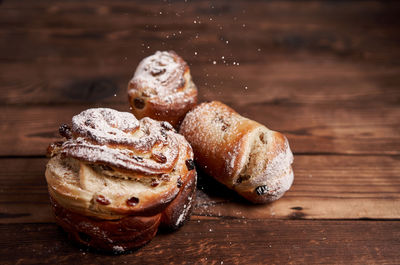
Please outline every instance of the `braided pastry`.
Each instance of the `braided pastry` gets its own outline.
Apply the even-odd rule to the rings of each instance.
[[[48,152],[51,158],[46,167],[46,179],[57,223],[65,229],[75,241],[87,246],[106,251],[123,252],[140,246],[151,240],[157,232],[159,225],[172,229],[178,228],[189,218],[194,199],[196,183],[196,171],[194,170],[192,149],[183,136],[177,134],[169,123],[155,121],[149,118],[138,120],[131,114],[104,108],[89,109],[72,118],[72,128],[66,125],[60,126],[60,133],[66,140],[49,146]]]
[[[263,203],[279,199],[291,186],[293,179],[293,172],[291,167],[293,156],[286,137],[280,133],[273,131],[258,123],[241,116],[232,109],[220,102],[215,101],[208,103],[202,103],[190,112],[186,116],[180,127],[180,133],[184,135],[193,148],[197,164],[207,173],[223,184],[232,189],[247,199],[255,203]]]
[[[156,51],[156,53],[143,59],[138,66],[132,79],[128,85],[128,95],[133,114],[138,118],[149,117],[161,121],[167,121],[177,128],[187,112],[195,106],[197,101],[197,89],[192,80],[189,68],[185,61],[173,51],[165,52]]]

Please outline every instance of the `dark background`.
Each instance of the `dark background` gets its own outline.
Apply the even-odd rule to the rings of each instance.
[[[55,263],[171,263],[248,264],[285,263],[400,264],[400,3],[396,1],[113,1],[43,1],[0,1],[0,168],[0,264]],[[84,251],[69,243],[62,231],[55,224],[51,214],[44,176],[45,150],[48,144],[57,139],[58,126],[71,120],[72,116],[87,108],[100,106],[129,111],[126,87],[139,61],[158,50],[174,50],[189,63],[194,81],[199,89],[199,100],[221,100],[241,113],[287,135],[295,156],[293,187],[282,199],[269,205],[252,206],[201,172],[197,203],[191,220],[180,230],[171,234],[161,234],[143,248],[131,254],[115,257]]]

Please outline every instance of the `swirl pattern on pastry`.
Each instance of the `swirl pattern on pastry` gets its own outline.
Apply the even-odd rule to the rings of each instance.
[[[75,116],[72,121],[72,134],[73,138],[65,142],[62,146],[61,153],[67,156],[75,158],[82,161],[105,164],[113,168],[130,171],[140,172],[148,175],[166,173],[172,170],[178,157],[178,143],[174,132],[161,124],[148,118],[144,118],[139,122],[131,113],[123,113],[104,108],[102,109],[89,109]]]
[[[156,53],[143,59],[138,66],[133,77],[128,86],[128,95],[132,110],[136,117],[150,117],[157,120],[164,120],[169,122],[176,128],[189,110],[194,107],[197,101],[197,89],[192,80],[189,67],[185,61],[173,51],[157,51]]]
[[[184,73],[189,70],[188,66],[184,60],[174,52],[170,51],[170,52],[163,51],[163,52],[158,51],[153,55],[145,58],[141,61],[136,70],[132,82],[138,90],[142,90],[146,89],[146,92],[152,95],[157,95],[163,97],[180,90],[183,90],[183,85],[185,82],[183,78]],[[163,99],[168,101],[168,98]]]
[[[196,184],[196,171],[186,165],[193,157],[192,149],[184,137],[176,133],[169,123],[155,121],[149,118],[138,120],[131,114],[104,108],[86,110],[72,118],[72,126],[64,125],[60,126],[60,133],[66,139],[50,146],[48,151],[51,158],[46,167],[46,180],[57,222],[79,243],[99,249],[113,251],[117,243],[125,250],[142,245],[151,239],[155,234],[159,225],[172,229],[179,228],[190,215]],[[121,229],[128,231],[123,240],[117,235]]]

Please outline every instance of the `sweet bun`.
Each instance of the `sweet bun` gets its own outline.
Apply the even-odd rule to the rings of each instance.
[[[250,201],[256,203],[264,203],[279,199],[291,186],[294,177],[291,165],[293,161],[293,156],[286,137],[281,133],[270,130],[266,127],[254,121],[241,116],[229,107],[218,101],[207,103],[202,103],[187,114],[180,127],[180,132],[191,144],[194,152],[197,165],[207,173],[223,184],[232,189]]]
[[[78,243],[97,249],[112,252],[124,252],[143,245],[153,239],[160,225],[174,230],[179,227],[189,218],[194,200],[197,176],[193,166],[193,151],[183,136],[177,134],[169,123],[156,121],[149,118],[137,120],[133,114],[104,108],[86,110],[72,118],[72,127],[66,125],[60,126],[60,134],[65,137],[64,141],[53,144],[48,148],[48,153],[51,158],[46,167],[46,177],[49,192],[57,223]]]
[[[133,77],[128,84],[128,96],[132,111],[137,118],[148,117],[161,121],[167,121],[176,128],[177,128],[187,112],[195,106],[197,101],[197,89],[192,80],[189,67],[185,61],[173,51],[157,51],[156,53],[143,59],[138,66]]]

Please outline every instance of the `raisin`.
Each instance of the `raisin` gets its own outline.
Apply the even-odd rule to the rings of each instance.
[[[88,119],[84,122],[85,126],[87,126],[93,129],[96,129],[96,127],[93,120],[92,119]]]
[[[135,98],[133,102],[135,107],[138,109],[143,109],[145,105],[145,101],[141,98]]]
[[[268,187],[265,185],[257,187],[255,191],[256,191],[257,195],[263,195],[268,192]]]
[[[166,156],[160,153],[153,153],[152,155],[152,159],[159,163],[163,163],[162,164],[167,162],[167,160]]]
[[[151,72],[152,76],[156,76],[162,74],[166,72],[166,69],[164,68],[153,67],[151,70]]]
[[[230,124],[226,121],[224,117],[218,114],[216,117],[216,121],[222,124],[221,129],[222,131],[226,131],[230,126]]]
[[[168,174],[164,174],[161,176],[161,180],[166,181],[164,182],[168,182],[170,180],[170,176]]]
[[[182,77],[179,81],[179,83],[178,88],[183,89],[186,83],[186,80],[183,78]]]
[[[163,121],[162,123],[161,121],[161,126],[166,129],[169,130],[173,130],[174,129],[170,123],[168,122]]]
[[[183,184],[183,183],[181,179],[181,177],[179,177],[177,181],[177,187],[180,188]]]
[[[47,157],[52,157],[56,155],[60,149],[63,143],[62,141],[59,141],[51,144],[47,147],[47,151],[46,153]]]
[[[156,179],[152,179],[151,186],[151,187],[155,187],[159,185],[159,183]]]
[[[143,161],[143,157],[138,156],[134,155],[132,155],[132,158],[138,162],[142,162]]]
[[[131,198],[126,200],[126,204],[129,206],[134,206],[138,204],[139,203],[139,199],[135,197],[131,197]]]
[[[260,134],[259,137],[260,141],[264,144],[267,144],[267,140],[265,138],[267,137],[263,134]]]
[[[73,138],[72,137],[72,135],[70,126],[66,124],[62,124],[59,128],[59,133],[61,136],[66,138],[67,139]]]
[[[161,129],[160,132],[162,137],[165,139],[167,138],[167,134],[165,130],[163,129]]]
[[[103,164],[99,165],[99,166],[102,170],[109,171],[114,171],[114,169],[107,165],[101,165]]]
[[[189,171],[195,169],[195,165],[193,160],[191,159],[187,159],[185,162],[187,167]]]
[[[81,240],[85,242],[90,242],[91,240],[91,236],[87,234],[82,232],[78,232],[78,235]]]
[[[251,176],[249,175],[243,175],[239,176],[239,177],[236,182],[238,183],[242,183],[242,182],[247,180],[251,178]]]
[[[98,195],[96,199],[96,203],[97,202],[102,205],[109,205],[111,203],[110,200],[109,200],[102,195]]]

